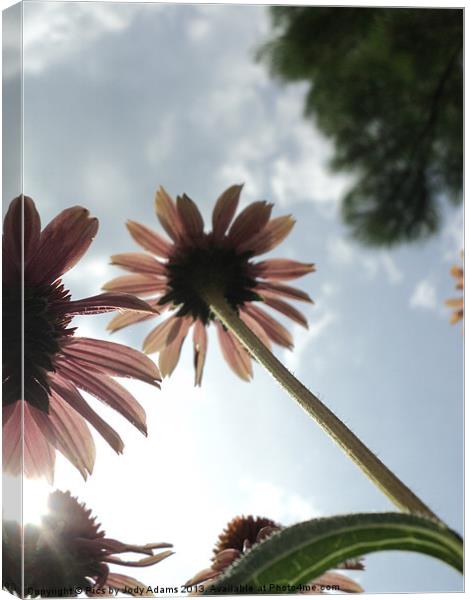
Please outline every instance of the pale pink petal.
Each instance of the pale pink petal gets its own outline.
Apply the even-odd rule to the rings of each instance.
[[[145,435],[147,435],[146,416],[144,409],[125,388],[116,381],[102,373],[97,374],[89,370],[84,369],[80,364],[74,361],[68,360],[67,363],[60,363],[60,372],[65,375],[78,387],[114,409]]]
[[[166,265],[151,256],[147,254],[135,252],[118,254],[111,256],[111,264],[120,266],[129,271],[140,273],[146,273],[158,276],[166,276]]]
[[[269,338],[275,343],[284,347],[289,348],[293,348],[293,342],[291,334],[278,322],[260,308],[251,304],[244,307],[244,311],[257,321],[265,331]]]
[[[231,226],[228,235],[229,240],[236,246],[249,239],[257,232],[264,228],[268,222],[270,217],[273,205],[263,201],[258,201],[247,206],[237,217]]]
[[[173,245],[158,234],[142,224],[129,220],[126,225],[131,235],[135,241],[145,249],[162,258],[167,258],[170,253]]]
[[[63,454],[78,470],[85,480],[92,472],[95,460],[95,444],[84,419],[52,390],[50,398],[49,414],[30,406],[31,414],[49,443]]]
[[[176,316],[172,316],[157,325],[145,338],[143,344],[143,351],[148,354],[151,354],[159,351],[167,345],[170,332],[181,325],[181,318]]]
[[[200,320],[196,320],[193,331],[194,362],[195,376],[195,386],[201,386],[203,372],[207,350],[207,336],[206,327]]]
[[[338,589],[341,591],[351,593],[360,593],[364,591],[360,585],[349,577],[331,571],[324,574],[313,581],[310,585],[323,586],[332,589]]]
[[[65,356],[79,361],[87,368],[114,376],[135,378],[159,387],[160,374],[156,365],[150,359],[140,352],[124,345],[111,342],[81,337],[74,337],[62,350]]]
[[[242,555],[238,549],[229,548],[219,552],[215,557],[212,562],[212,567],[221,571],[226,569],[230,565],[237,559]]]
[[[49,375],[51,386],[62,399],[66,402],[78,413],[87,420],[118,454],[122,453],[124,445],[120,437],[87,403],[76,388],[68,379],[68,373],[62,371],[60,363],[57,372]]]
[[[125,560],[117,556],[107,556],[105,560],[107,563],[114,564],[125,566],[141,567],[150,566],[156,564],[160,562],[166,558],[174,554],[173,551],[168,550],[151,556],[147,556],[138,560],[133,561],[129,560]]]
[[[264,279],[286,280],[299,278],[311,272],[315,271],[315,266],[311,263],[304,263],[288,259],[270,259],[258,263],[254,265],[253,271],[255,275]]]
[[[103,285],[103,289],[110,291],[116,291],[145,296],[153,293],[166,291],[167,283],[166,279],[155,277],[157,276],[134,274],[136,275],[126,275],[115,278]]]
[[[124,309],[125,311],[150,313],[150,317],[158,315],[159,312],[155,305],[152,306],[146,302],[130,294],[119,292],[105,293],[75,301],[69,301],[64,304],[64,310],[71,315],[98,314],[111,311]],[[56,309],[60,309],[60,305],[56,305]]]
[[[37,283],[53,281],[70,269],[76,264],[87,250],[96,234],[98,229],[98,219],[90,217],[87,209],[78,206],[64,210],[49,223],[41,234],[39,246],[35,255],[31,260],[27,268],[28,275]]]
[[[184,584],[185,587],[189,587],[194,586],[207,581],[221,575],[221,572],[218,570],[210,568],[207,568],[200,571],[190,579]]]
[[[243,185],[233,185],[223,192],[216,202],[212,215],[212,232],[214,239],[219,240],[223,237],[235,214],[238,204]]]
[[[150,597],[154,594],[147,593],[148,585],[143,583],[132,577],[120,574],[113,573],[109,573],[106,580],[105,590],[107,586],[113,590],[109,595],[115,597],[115,591],[116,589],[121,591],[128,590],[144,589],[144,593],[142,594],[136,592],[130,595],[138,596]],[[97,598],[103,595],[100,589],[100,593],[95,594]]]
[[[252,237],[243,242],[239,247],[240,252],[250,251],[254,255],[262,254],[271,250],[283,241],[290,232],[295,223],[294,219],[290,216],[282,216],[270,220],[266,226]]]
[[[109,331],[113,333],[125,327],[135,323],[140,322],[151,319],[158,315],[146,312],[128,311],[124,311],[121,313],[114,317],[108,324],[106,328]]]
[[[52,484],[54,475],[55,455],[55,451],[44,436],[44,435],[32,416],[31,411],[34,409],[25,401],[24,406],[24,475],[28,478],[37,478],[45,476],[48,482]]]
[[[307,320],[303,314],[295,308],[286,302],[280,299],[275,297],[265,296],[263,299],[263,303],[269,306],[293,320],[308,329],[308,324]]]
[[[190,238],[196,238],[202,236],[204,228],[204,222],[199,210],[194,202],[184,193],[182,197],[178,196],[176,204],[179,217],[185,232]]]
[[[246,307],[242,307],[240,310],[240,317],[245,323],[255,334],[263,343],[268,349],[271,349],[271,343],[269,338],[262,326],[251,316],[246,311]]]
[[[171,329],[168,337],[168,344],[160,351],[159,358],[159,367],[163,377],[169,376],[174,370],[179,360],[182,346],[191,325],[193,321],[191,317],[179,317],[179,326],[176,331],[176,325],[172,333]]]
[[[155,201],[155,206],[158,219],[167,233],[174,241],[178,240],[183,230],[183,227],[174,202],[163,187],[160,187],[156,194]]]
[[[3,424],[2,431],[3,471],[17,476],[21,472],[22,432],[21,400],[10,404],[4,405],[2,411],[2,420]]]
[[[286,297],[291,299],[313,303],[313,302],[309,295],[300,289],[290,286],[274,282],[261,282],[257,284],[255,289],[260,292],[263,297]]]
[[[223,355],[226,361],[233,371],[242,379],[248,381],[252,378],[252,365],[250,356],[242,347],[230,331],[224,329],[222,325],[218,322],[215,322],[218,336]]]

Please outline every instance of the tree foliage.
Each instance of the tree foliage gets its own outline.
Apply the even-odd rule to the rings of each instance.
[[[422,239],[436,231],[439,225],[439,209],[443,196],[455,203],[461,200],[463,151],[463,85],[462,80],[463,10],[454,9],[344,8],[296,7],[272,7],[273,37],[260,49],[258,57],[269,65],[272,74],[286,82],[308,81],[310,85],[305,104],[305,115],[314,120],[320,129],[336,143],[332,167],[337,170],[349,170],[357,175],[356,182],[343,199],[342,214],[355,237],[369,244],[382,245]]]

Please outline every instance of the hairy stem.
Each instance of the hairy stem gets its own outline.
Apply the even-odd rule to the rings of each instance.
[[[403,512],[416,513],[439,520],[437,516],[391,471],[361,441],[349,428],[281,363],[239,317],[235,311],[229,306],[224,297],[217,289],[210,289],[200,290],[202,295],[214,314],[237,338],[259,364],[263,365],[274,378],[309,415],[329,434],[344,451],[363,471]]]

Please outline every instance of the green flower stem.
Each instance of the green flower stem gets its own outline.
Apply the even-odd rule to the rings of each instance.
[[[270,351],[239,317],[235,311],[229,306],[224,297],[218,290],[205,288],[201,293],[213,313],[236,337],[258,363],[264,366],[267,370],[305,411],[328,433],[345,452],[363,471],[403,512],[420,514],[439,520],[431,510],[377,458],[347,426],[285,367]]]

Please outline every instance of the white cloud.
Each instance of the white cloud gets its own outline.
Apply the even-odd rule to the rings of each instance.
[[[267,517],[283,525],[287,525],[292,524],[320,516],[320,512],[313,504],[311,500],[271,482],[265,481],[256,481],[249,478],[239,481],[239,486],[242,492],[240,499],[240,514]]]
[[[437,300],[436,287],[428,280],[424,279],[418,282],[410,298],[410,306],[413,308],[426,309],[433,310],[437,308]]]

